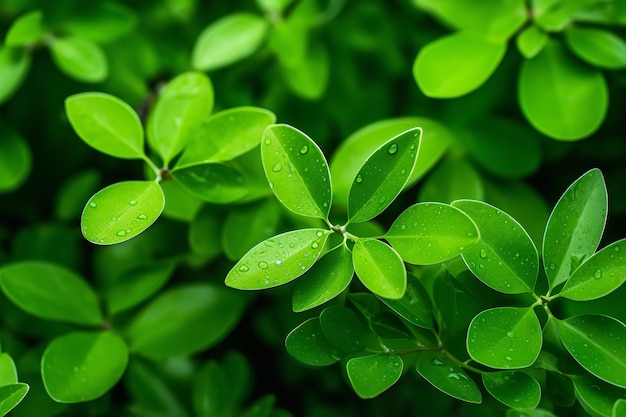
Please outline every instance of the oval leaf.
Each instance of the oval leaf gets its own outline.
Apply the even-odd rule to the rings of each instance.
[[[488,79],[498,66],[506,51],[506,42],[492,42],[480,36],[464,32],[458,32],[440,38],[426,45],[419,52],[413,66],[413,74],[421,91],[428,97],[443,98],[450,98],[462,96],[478,88]]]
[[[532,308],[497,307],[483,311],[476,316],[470,324],[467,337],[467,349],[472,359],[484,365],[497,369],[511,369],[528,367],[534,363],[538,356],[542,346],[542,333],[539,321]]]
[[[359,319],[353,310],[342,306],[332,306],[324,309],[320,315],[320,324],[323,335],[331,346],[339,353],[344,355],[362,351],[366,348],[366,340],[370,332]]]
[[[367,240],[358,240],[354,246],[353,251],[353,258],[354,270],[361,281],[371,292],[382,297],[392,299],[397,299],[402,298],[406,290],[407,280],[406,270],[403,262],[401,258],[395,250],[385,243],[376,239],[371,239]]]
[[[32,157],[28,144],[20,134],[7,126],[0,124],[0,136],[3,138],[0,141],[0,192],[9,192],[19,187],[26,179],[31,171],[32,163]]]
[[[417,366],[417,372],[425,379],[435,387],[446,394],[454,398],[471,403],[480,404],[482,401],[482,395],[476,383],[466,373],[460,366],[450,360],[443,354],[439,352],[424,352],[420,356]]]
[[[287,232],[268,239],[258,244],[247,253],[230,271],[225,280],[226,285],[235,288],[245,290],[265,289],[281,285],[291,281],[305,273],[317,260],[330,234],[328,230],[313,228]]]
[[[621,388],[626,388],[626,353],[623,348],[623,342],[626,338],[626,326],[618,320],[611,317],[599,315],[581,315],[556,322],[559,335],[566,348],[578,363],[584,368],[597,377]]]
[[[623,401],[624,390],[599,381],[589,375],[585,375],[577,378],[572,378],[576,398],[582,407],[590,416],[623,417],[625,414],[613,414],[614,407],[619,401]]]
[[[330,210],[332,194],[329,168],[320,148],[307,135],[288,125],[271,125],[264,132],[261,147],[263,164],[267,179],[274,193],[284,206],[295,213],[305,216],[326,219]]]
[[[131,350],[151,358],[160,359],[178,356],[185,356],[206,349],[222,340],[236,324],[244,311],[245,299],[240,294],[224,288],[205,284],[190,284],[185,286],[171,289],[156,298],[137,315],[128,328],[127,333]]]
[[[25,46],[36,42],[42,39],[46,31],[43,25],[43,14],[41,10],[35,10],[21,16],[13,22],[7,32],[4,43],[8,46]]]
[[[16,384],[18,381],[18,377],[16,368],[12,358],[6,353],[0,352],[0,387],[5,385]]]
[[[396,219],[387,232],[384,237],[407,263],[424,265],[439,263],[457,256],[478,240],[480,234],[473,221],[462,211],[449,205],[441,203],[419,203],[409,207]]]
[[[42,318],[62,321],[84,325],[100,325],[103,321],[97,296],[84,279],[72,271],[54,264],[37,261],[25,261],[5,265],[0,270],[0,286],[7,297],[14,303],[29,313]]]
[[[216,203],[227,203],[239,200],[249,192],[243,175],[241,171],[229,165],[221,163],[201,163],[199,164],[178,167],[169,172],[173,178],[188,191],[195,196],[205,201]]]
[[[235,13],[217,20],[204,29],[198,38],[193,49],[192,64],[195,69],[207,71],[226,66],[245,58],[255,52],[263,42],[269,25],[266,20],[256,15],[249,13]]]
[[[5,415],[19,404],[27,394],[29,390],[29,385],[22,383],[17,383],[15,384],[6,385],[0,387],[0,415],[4,416]]]
[[[334,355],[332,346],[328,343],[321,330],[319,318],[313,317],[298,326],[287,335],[285,342],[286,349],[288,353],[298,360],[306,364],[314,366],[326,366],[337,362],[340,359]]]
[[[396,313],[409,322],[419,327],[430,329],[434,328],[432,304],[426,289],[422,281],[412,274],[407,274],[407,288],[403,297],[396,300],[381,298],[382,301]]]
[[[541,388],[538,382],[531,375],[518,371],[506,371],[502,372],[491,372],[482,374],[482,380],[485,387],[490,394],[499,401],[509,407],[519,409],[533,409],[537,407],[541,399]]]
[[[386,209],[400,193],[409,179],[416,164],[421,141],[422,128],[413,128],[394,137],[386,142],[370,155],[358,172],[351,186],[348,199],[348,212],[349,222],[355,223],[370,220]]]
[[[555,41],[549,41],[539,54],[532,59],[523,61],[518,86],[519,102],[525,116],[534,127],[547,136],[561,140],[578,140],[588,136],[598,129],[605,117],[608,105],[608,95],[606,82],[601,72],[573,58],[564,50],[563,46]]]
[[[65,102],[65,107],[68,118],[72,126],[80,138],[90,146],[99,151],[118,158],[127,159],[141,159],[145,157],[144,150],[143,127],[137,114],[129,105],[115,97],[104,93],[83,93],[69,96]]]
[[[548,34],[536,26],[529,26],[518,35],[516,39],[516,43],[519,51],[526,59],[530,59],[534,57],[542,50],[549,40]]]
[[[544,235],[542,251],[545,271],[552,289],[569,278],[580,263],[593,254],[599,245],[605,226],[608,209],[608,199],[606,187],[602,173],[597,169],[592,169],[576,180],[565,192],[556,204],[548,220]]]
[[[626,42],[620,37],[606,30],[593,28],[571,27],[565,33],[565,39],[570,49],[582,59],[595,66],[614,70],[626,68]]]
[[[116,334],[109,332],[94,333],[82,332],[73,332],[57,338],[50,343],[43,354],[41,361],[41,369],[44,386],[51,398],[58,402],[67,403],[85,402],[98,398],[110,390],[118,382],[125,370],[128,359],[128,349],[123,339]]]
[[[127,181],[111,185],[99,191],[87,202],[81,217],[81,229],[86,239],[93,243],[101,245],[109,245],[123,242],[141,233],[154,223],[163,210],[165,203],[164,195],[158,183],[151,181]]]
[[[298,62],[292,65],[282,67],[282,75],[290,89],[299,96],[309,100],[316,100],[320,98],[326,89],[328,82],[330,70],[330,60],[328,51],[320,42],[312,42],[305,54]]]
[[[484,199],[484,187],[483,180],[475,167],[464,157],[448,154],[434,169],[421,186],[418,195],[418,201],[429,202],[433,201],[447,203],[460,199],[473,199],[480,200]]]
[[[77,37],[68,37],[66,38],[55,38],[50,45],[50,49],[53,60],[59,69],[68,76],[82,82],[93,83],[97,83],[103,81],[107,78],[109,70],[107,58],[100,46],[89,40]]]
[[[378,354],[374,355],[358,357],[350,359],[346,364],[346,369],[349,380],[354,390],[358,396],[365,399],[369,398],[373,398],[385,391],[398,381],[402,374],[403,368],[403,362],[400,357],[386,354]]]
[[[485,284],[496,290],[507,294],[532,293],[535,285],[539,270],[539,260],[537,250],[531,238],[522,226],[512,217],[498,209],[486,203],[469,200],[459,200],[451,204],[467,214],[476,224],[480,233],[480,240],[462,253],[463,260],[472,272]]]
[[[5,47],[0,47],[0,104],[9,99],[22,83],[29,71],[32,59],[31,54],[27,52],[24,48],[3,46]]]
[[[347,288],[351,281],[354,271],[351,254],[345,245],[340,245],[327,253],[308,270],[296,283],[292,299],[293,312],[301,312],[318,306],[337,296]]]

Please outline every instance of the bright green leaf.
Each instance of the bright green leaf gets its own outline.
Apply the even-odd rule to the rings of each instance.
[[[299,96],[309,100],[315,100],[320,98],[324,93],[327,87],[330,69],[330,59],[327,49],[319,43],[313,42],[309,47],[302,59],[296,64],[288,66],[282,68],[282,75],[290,89]]]
[[[354,269],[352,263],[352,255],[345,245],[340,245],[327,253],[318,261],[299,279],[295,285],[292,300],[293,311],[300,312],[316,307],[335,297],[346,289],[350,283],[354,273]]]
[[[565,39],[570,49],[582,59],[593,65],[600,67],[614,70],[626,68],[626,42],[621,37],[606,30],[602,29],[575,27],[571,27],[565,33]]]
[[[213,107],[213,89],[210,79],[203,74],[195,72],[186,72],[173,79],[160,91],[158,99],[150,114],[146,130],[149,145],[162,157],[163,165],[168,166],[172,158],[176,156],[209,117]]]
[[[309,42],[309,28],[298,19],[291,14],[278,21],[272,22],[272,28],[269,34],[267,45],[276,56],[283,67],[292,67],[302,63],[305,58]]]
[[[556,322],[559,335],[566,348],[578,363],[584,368],[597,377],[609,383],[626,389],[626,352],[623,348],[623,340],[626,340],[626,326],[615,318],[599,315],[580,315]]]
[[[7,297],[14,303],[29,313],[42,318],[62,321],[84,325],[98,325],[102,323],[103,319],[100,311],[99,302],[95,293],[82,277],[69,270],[54,264],[37,261],[24,261],[5,265],[0,270],[0,286]]]
[[[126,181],[111,185],[99,191],[87,202],[81,217],[81,230],[86,239],[93,243],[101,245],[109,245],[123,242],[136,236],[144,231],[157,220],[163,210],[165,204],[164,195],[158,183],[151,181]]]
[[[8,100],[15,91],[19,88],[29,71],[32,59],[31,54],[27,52],[24,48],[16,48],[5,46],[0,48],[0,104]]]
[[[457,256],[478,240],[479,232],[475,224],[464,212],[459,209],[443,203],[419,203],[409,207],[396,218],[384,237],[405,261],[412,264],[426,265],[442,262]]]
[[[516,41],[517,47],[522,56],[527,59],[531,59],[537,55],[546,45],[549,39],[548,34],[536,26],[530,26],[525,29],[517,36]]]
[[[479,173],[467,159],[451,155],[447,155],[426,179],[420,188],[418,196],[418,200],[424,202],[435,201],[447,203],[460,199],[471,199],[482,200],[484,197],[484,188],[483,181]]]
[[[26,179],[31,171],[32,163],[32,157],[28,144],[20,134],[4,124],[0,124],[0,192],[9,192],[14,190],[20,186]]]
[[[289,333],[286,338],[285,343],[286,349],[288,353],[298,360],[306,364],[314,366],[326,366],[337,362],[340,359],[334,355],[334,350],[325,338],[321,328],[319,318],[314,317],[304,322]]]
[[[37,42],[45,35],[45,28],[43,25],[43,13],[39,10],[34,10],[21,16],[13,22],[7,32],[4,43],[7,46],[25,46],[25,45]]]
[[[320,321],[321,330],[325,338],[332,347],[339,353],[345,355],[365,350],[367,340],[371,332],[365,326],[359,319],[354,311],[346,307],[340,306],[332,306],[324,309],[319,317]]]
[[[404,319],[417,326],[428,329],[433,329],[434,324],[433,319],[432,304],[425,287],[421,280],[409,273],[407,276],[407,288],[403,297],[396,300],[381,298],[384,303]]]
[[[165,198],[165,206],[163,210],[163,215],[168,218],[185,222],[192,222],[194,218],[198,214],[205,202],[191,193],[176,181],[161,181],[160,184],[162,190]]]
[[[109,69],[107,58],[104,52],[99,45],[89,40],[78,37],[69,37],[65,38],[54,38],[50,45],[50,51],[53,59],[59,70],[68,76],[82,82],[91,83],[97,83],[103,81],[108,77]]]
[[[480,36],[464,32],[458,32],[440,38],[424,46],[419,52],[413,66],[413,74],[421,91],[428,97],[441,98],[452,98],[461,96],[473,91],[486,82],[498,66],[506,51],[506,42],[491,42]]]
[[[11,357],[6,353],[2,353],[0,350],[0,387],[7,385],[14,384],[18,382],[18,377],[16,368],[14,363]]]
[[[182,186],[193,195],[207,202],[220,203],[227,203],[239,200],[247,194],[248,190],[243,175],[237,168],[227,164],[221,163],[201,163],[197,164],[178,167],[170,171],[171,176]]]
[[[403,297],[406,290],[407,280],[406,270],[402,259],[395,250],[385,243],[376,239],[369,239],[367,240],[358,240],[355,244],[353,250],[353,259],[354,269],[361,282],[371,291],[375,294],[385,298],[396,299]]]
[[[619,401],[623,401],[624,392],[623,389],[601,382],[594,378],[587,375],[572,378],[576,397],[581,407],[592,416],[613,417],[614,405]],[[623,417],[623,414],[619,414],[615,417]]]
[[[65,102],[65,106],[68,118],[72,126],[80,138],[96,150],[115,157],[125,159],[140,159],[145,157],[144,150],[143,127],[137,114],[128,104],[113,96],[102,93],[82,93],[68,97]]]
[[[0,387],[0,415],[4,416],[20,403],[29,391],[29,385],[22,383],[13,384]]]
[[[330,233],[328,230],[312,228],[287,232],[268,239],[258,244],[242,257],[230,271],[225,279],[226,285],[234,288],[249,290],[270,288],[284,284],[304,274],[317,260]]]
[[[518,87],[519,103],[524,114],[530,123],[543,134],[556,139],[569,141],[581,139],[590,135],[598,129],[605,117],[608,105],[608,95],[606,81],[600,71],[582,63],[570,55],[558,41],[549,41],[539,54],[533,58],[522,63]]]
[[[374,355],[356,357],[349,360],[346,364],[346,369],[349,380],[353,388],[359,397],[366,399],[375,397],[388,389],[399,380],[402,374],[403,366],[403,360],[398,356],[383,354],[376,354]]]
[[[542,251],[545,271],[552,289],[561,283],[567,281],[579,264],[594,253],[598,246],[604,230],[608,209],[608,199],[606,186],[601,172],[597,169],[592,169],[577,179],[564,193],[554,207],[545,230]]]
[[[542,346],[542,334],[540,324],[532,308],[498,307],[483,311],[476,316],[470,324],[467,337],[467,349],[472,359],[484,365],[497,369],[512,369],[528,367],[537,359]]]
[[[261,45],[265,37],[268,27],[267,21],[259,16],[249,13],[235,13],[224,17],[212,23],[204,29],[198,38],[193,49],[192,64],[195,69],[206,71],[212,70],[232,64],[253,54]]]
[[[131,351],[156,359],[188,355],[206,349],[222,340],[236,324],[244,311],[245,298],[229,289],[206,284],[187,284],[187,285],[171,289],[156,298],[139,313],[129,325],[127,333]]]
[[[417,366],[417,370],[420,375],[435,387],[446,394],[454,398],[471,403],[480,404],[482,401],[482,395],[477,385],[458,364],[454,363],[443,354],[439,352],[424,352],[420,356]]]
[[[72,403],[89,401],[100,397],[110,390],[119,380],[124,372],[128,361],[128,349],[123,339],[117,334],[110,332],[73,332],[57,338],[50,343],[43,354],[41,361],[41,372],[45,388],[51,398],[58,402],[67,403]]]
[[[483,202],[468,200],[459,200],[451,204],[466,213],[476,224],[480,233],[480,238],[476,244],[463,251],[462,256],[465,262],[472,272],[485,284],[498,291],[508,294],[529,293],[533,292],[539,269],[539,260],[537,250],[531,238],[520,224],[510,216],[495,207]]]
[[[351,186],[348,199],[348,213],[349,221],[355,223],[370,220],[386,209],[401,192],[411,175],[417,161],[421,140],[422,128],[412,128],[388,140],[370,155],[359,170]]]
[[[501,372],[490,372],[482,374],[482,380],[485,387],[490,394],[496,399],[509,407],[520,409],[533,409],[537,407],[541,399],[541,388],[537,380],[530,375],[519,371],[505,371]]]
[[[327,218],[330,210],[332,195],[330,175],[329,169],[321,150],[313,140],[300,131],[288,125],[279,124],[270,126],[265,130],[261,144],[262,159],[265,173],[273,192],[285,207],[297,214],[310,217]]]

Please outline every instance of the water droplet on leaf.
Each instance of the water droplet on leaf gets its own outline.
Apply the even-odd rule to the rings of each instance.
[[[125,230],[121,230],[116,233],[117,236],[122,237],[126,236],[127,232]]]
[[[90,207],[95,208],[97,207],[97,204],[94,202],[90,202],[89,205]]]
[[[481,249],[479,254],[482,259],[483,257],[483,259],[487,257],[487,251],[485,249]]]
[[[309,149],[310,148],[306,145],[303,145],[300,149],[299,153],[302,155],[304,155],[308,153]]]
[[[316,242],[314,242],[311,246],[312,249],[317,249],[319,246],[320,245]]]
[[[281,265],[282,263],[282,261],[280,260],[276,260],[275,263],[277,265]]]
[[[143,214],[139,214],[137,217],[137,219],[142,220],[146,220],[148,218],[147,215]]]
[[[242,272],[247,272],[249,271],[249,267],[245,265],[241,265],[239,268],[239,271]]]
[[[129,203],[129,205],[133,206],[137,204],[137,201],[134,200],[130,200]]]
[[[515,333],[512,331],[510,331],[506,333],[507,337],[512,338],[516,337],[515,336]]]
[[[321,231],[317,231],[319,232],[316,232],[316,236],[319,238],[323,236],[325,234]]]
[[[379,199],[379,203],[381,204],[385,203],[386,199],[386,198],[387,197],[383,196]]]
[[[273,173],[274,172],[278,172],[282,170],[282,165],[280,163],[276,163],[272,168]]]
[[[596,269],[594,272],[594,279],[598,279],[602,278],[602,273],[601,269]]]
[[[261,260],[258,264],[258,267],[262,269],[264,269],[268,268],[268,264],[266,262],[262,261]]]
[[[356,178],[356,183],[360,183],[358,184],[362,183],[363,180],[361,176],[359,174]]]
[[[510,362],[511,360],[512,362],[512,357],[508,356],[507,357],[506,355],[505,360]]]
[[[387,149],[387,153],[391,155],[396,154],[398,150],[398,145],[395,143],[394,143],[390,145],[389,146]]]

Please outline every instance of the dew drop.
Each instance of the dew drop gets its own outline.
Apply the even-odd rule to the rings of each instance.
[[[506,360],[510,362],[511,360],[512,362],[512,357],[510,356],[506,356],[505,359]]]
[[[602,273],[601,269],[596,269],[594,272],[594,279],[598,279],[602,278]]]
[[[445,364],[442,361],[436,358],[434,358],[433,360],[432,358],[431,364],[438,366],[442,366]]]
[[[312,249],[317,249],[319,246],[320,245],[316,242],[314,242],[311,246]]]
[[[398,150],[398,145],[395,143],[394,143],[390,145],[389,146],[387,149],[387,153],[391,155],[396,154]]]
[[[321,231],[317,231],[319,232],[316,232],[316,236],[319,238],[320,238],[325,234]]]
[[[280,260],[276,260],[275,263],[277,265],[281,265],[282,263],[282,261]]]
[[[556,269],[556,265],[555,263],[551,263],[549,266],[550,270],[554,270]]]
[[[507,337],[512,338],[516,337],[515,336],[515,333],[513,331],[509,331],[506,333]]]
[[[249,267],[246,265],[242,265],[239,267],[239,271],[242,272],[247,272],[249,271]]]
[[[410,146],[410,150],[414,150],[415,148],[415,144],[411,144]],[[420,134],[416,133],[415,132],[414,137],[418,137],[419,135]]]
[[[619,252],[621,250],[620,246],[615,246],[614,249],[615,252]]]
[[[267,262],[263,261],[261,261],[258,263],[258,267],[262,269],[267,269],[268,267],[268,266]]]
[[[148,218],[147,215],[143,214],[139,214],[137,217],[137,219],[142,220],[146,220]]]
[[[127,232],[125,230],[121,230],[116,233],[117,236],[122,237],[126,236]]]
[[[280,163],[276,163],[272,168],[273,173],[274,172],[278,172],[282,170],[282,165]]]
[[[362,183],[363,180],[361,176],[360,175],[356,177],[356,183],[360,183],[358,184]]]
[[[271,144],[271,139],[267,138],[265,140],[265,144],[267,145]]]
[[[481,249],[479,254],[482,259],[483,257],[483,259],[487,257],[487,253],[485,249]]]
[[[92,208],[96,208],[97,206],[98,205],[94,202],[90,202],[89,205]],[[616,249],[618,248],[617,246]]]
[[[386,198],[387,197],[383,196],[379,199],[379,203],[381,204],[385,203],[386,199]]]
[[[129,203],[129,205],[133,206],[137,204],[137,201],[134,200],[130,200]]]
[[[310,148],[306,145],[303,145],[300,149],[299,153],[302,155],[304,155],[308,153],[309,149]]]

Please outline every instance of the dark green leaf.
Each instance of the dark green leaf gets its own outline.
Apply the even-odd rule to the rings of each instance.
[[[0,387],[5,385],[16,384],[18,381],[18,377],[16,368],[14,363],[11,357],[6,353],[2,353],[0,350]]]
[[[425,287],[421,280],[409,273],[407,276],[407,287],[403,297],[397,300],[393,300],[385,298],[381,298],[382,301],[404,319],[417,326],[428,329],[433,329],[434,324],[433,319],[432,304]]]
[[[103,81],[108,77],[109,69],[107,58],[100,46],[89,40],[79,37],[67,37],[65,38],[54,38],[50,45],[50,51],[53,59],[59,69],[68,76],[82,82],[91,83],[97,83]]]
[[[603,29],[576,27],[571,27],[565,33],[565,39],[570,49],[582,59],[595,66],[614,70],[626,68],[626,42],[619,36]]]
[[[193,252],[199,254],[203,255],[204,259],[210,260],[222,253],[222,243],[221,234],[223,229],[224,221],[223,217],[224,212],[214,205],[205,205],[197,212],[189,226],[188,242]],[[240,234],[239,239],[244,238],[245,234]]]
[[[74,13],[72,13],[68,21],[64,22],[63,29],[73,35],[88,39],[95,42],[109,42],[119,38],[131,31],[135,25],[136,17],[132,9],[119,2],[108,2],[91,2],[86,4]]]
[[[99,191],[87,202],[81,217],[81,229],[85,238],[93,243],[101,245],[109,245],[123,242],[136,236],[144,231],[154,223],[162,212],[165,204],[164,196],[159,184],[153,181],[126,181],[111,185]]]
[[[382,339],[400,340],[403,339],[414,339],[412,333],[402,321],[402,320],[392,313],[387,311],[381,311],[372,315],[370,319],[370,325],[375,334],[379,336]]]
[[[82,277],[69,270],[54,264],[37,261],[24,261],[5,265],[0,270],[0,286],[7,297],[18,306],[31,314],[46,319],[64,321],[84,325],[100,325],[103,320],[98,301],[96,295]]]
[[[333,364],[340,359],[334,354],[334,350],[325,338],[321,328],[319,318],[315,317],[306,321],[297,327],[288,334],[285,341],[285,345],[288,353],[298,360],[306,364],[314,366],[325,366]]]
[[[72,403],[88,401],[98,398],[107,392],[118,382],[125,370],[128,359],[128,349],[123,339],[116,334],[109,332],[94,333],[82,332],[73,332],[57,338],[50,343],[42,356],[41,365],[42,378],[47,392],[56,402]]]
[[[0,386],[0,415],[4,416],[8,413],[15,407],[19,404],[29,391],[29,385],[22,383],[18,383],[9,385]]]
[[[266,176],[274,193],[284,206],[295,213],[305,216],[326,219],[330,210],[332,195],[330,175],[329,169],[321,150],[314,141],[302,132],[288,125],[271,125],[265,130],[261,144],[263,164]]]
[[[604,230],[608,209],[608,199],[606,187],[602,173],[597,169],[592,169],[576,180],[565,192],[556,204],[550,216],[544,235],[542,251],[545,271],[552,289],[561,283],[567,281],[581,262],[593,254],[598,246]]]
[[[100,187],[102,180],[100,172],[92,169],[78,172],[63,183],[58,189],[55,207],[55,213],[57,217],[63,220],[73,220],[79,217],[84,207],[84,202],[90,198]]]
[[[599,381],[587,375],[583,375],[585,376],[572,378],[576,397],[579,403],[586,412],[590,415],[595,416],[612,417],[615,403],[624,397],[624,390]],[[618,417],[624,416],[620,414]]]
[[[483,181],[480,175],[474,166],[465,159],[457,156],[447,155],[426,179],[420,189],[418,195],[418,201],[428,202],[432,201],[448,203],[460,199],[473,199],[480,200],[484,199],[484,190]]]
[[[348,354],[358,352],[365,349],[369,331],[352,310],[341,306],[332,306],[324,309],[319,317],[321,330],[328,343],[338,352],[342,354]]]
[[[21,16],[13,22],[7,32],[4,43],[7,46],[25,46],[39,41],[45,35],[45,28],[43,25],[43,13],[39,10],[33,10]]]
[[[612,417],[620,417],[626,415],[626,399],[622,398],[615,401],[614,406],[612,412]]]
[[[158,373],[158,370],[153,364],[142,362],[135,357],[129,362],[127,371],[125,375],[125,387],[132,401],[132,407],[138,414],[157,417],[176,416],[186,417],[187,413],[183,407],[180,400],[167,383],[164,377]]]
[[[0,135],[2,138],[0,141],[0,192],[10,192],[21,186],[30,173],[32,165],[32,159],[31,152],[27,143],[23,137],[17,132],[3,124],[0,124]]]
[[[480,390],[475,382],[466,373],[459,365],[453,362],[446,356],[439,352],[424,352],[420,356],[417,366],[417,370],[419,374],[435,387],[446,394],[454,398],[471,403],[480,404],[482,401],[482,396]]]
[[[244,177],[240,170],[230,165],[222,163],[200,163],[193,165],[189,165],[175,168],[170,172],[173,178],[188,191],[195,196],[207,202],[220,203],[226,203],[236,201],[246,195],[248,191]]]
[[[267,199],[240,206],[233,207],[229,209],[225,220],[221,219],[217,220],[224,226],[221,232],[221,240],[225,254],[230,259],[234,261],[238,260],[248,251],[258,243],[271,237],[278,231],[278,227],[281,216],[281,212],[280,207],[274,199]],[[217,217],[214,213],[212,216]]]
[[[516,41],[519,52],[527,59],[531,59],[537,55],[546,45],[549,39],[548,34],[536,26],[529,26],[517,36]]]
[[[482,380],[485,387],[490,394],[499,401],[511,408],[522,409],[533,409],[537,407],[541,399],[541,388],[537,380],[530,375],[519,371],[505,371],[501,372],[491,372],[482,374]]]
[[[272,411],[274,410],[275,400],[275,395],[269,394],[262,397],[257,400],[241,414],[241,417],[273,417]]]
[[[449,205],[440,203],[419,203],[409,207],[396,219],[384,236],[405,262],[421,265],[439,263],[457,256],[463,251],[467,250],[472,244],[478,241],[479,233],[473,221],[462,211]]]
[[[440,268],[432,270],[431,274],[434,275],[433,295],[434,303],[436,310],[436,317],[440,327],[444,328],[449,333],[454,333],[461,330],[465,332],[470,322],[475,316],[484,306],[478,293],[459,279],[461,275],[454,277],[447,271],[442,272]],[[467,270],[465,280],[470,279],[476,281],[472,273]]]
[[[0,104],[8,100],[15,91],[19,88],[26,76],[30,68],[32,57],[24,48],[17,48],[5,46],[0,48]]]
[[[401,357],[384,354],[377,354],[375,355],[356,357],[349,360],[346,364],[346,369],[350,383],[358,396],[365,399],[369,398],[373,398],[385,391],[398,381],[402,374],[403,368],[403,363]]]
[[[371,291],[375,294],[385,298],[396,299],[403,297],[407,286],[406,270],[402,259],[396,251],[384,242],[376,239],[361,239],[356,242],[353,249],[353,263],[355,272],[363,284]]]
[[[421,141],[422,128],[413,128],[391,138],[370,155],[358,172],[351,186],[348,199],[348,213],[349,221],[355,223],[370,220],[386,209],[401,192],[411,175],[416,163]]]

